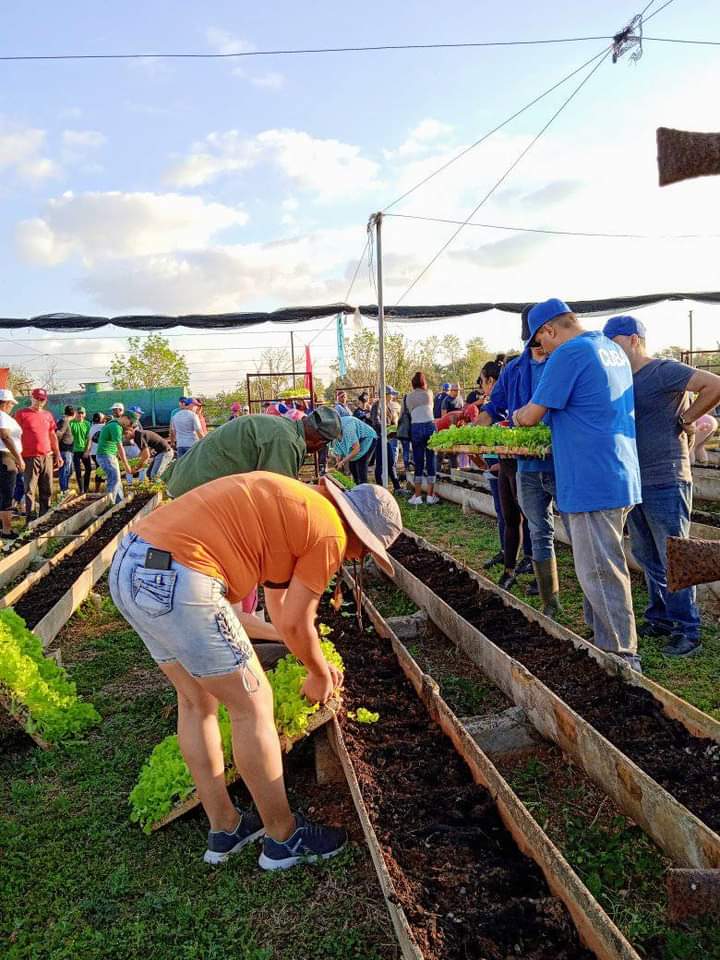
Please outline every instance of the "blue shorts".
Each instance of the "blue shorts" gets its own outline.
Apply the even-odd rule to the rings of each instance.
[[[109,576],[109,585],[112,598],[121,614],[142,639],[153,659],[160,664],[178,662],[195,678],[225,675],[239,671],[244,674],[253,655],[251,643],[225,595],[225,585],[219,580],[172,561],[168,571],[146,568],[145,559],[149,544],[132,531],[125,536],[114,557]]]

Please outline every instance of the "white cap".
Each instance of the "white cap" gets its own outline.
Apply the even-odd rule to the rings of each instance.
[[[112,403],[111,410],[118,410],[122,413],[124,412],[125,408],[123,403],[121,402]]]
[[[11,390],[7,389],[0,389],[0,402],[16,402],[16,398],[14,396]]]

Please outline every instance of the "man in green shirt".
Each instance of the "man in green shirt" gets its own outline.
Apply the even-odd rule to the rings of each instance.
[[[340,419],[336,412],[328,407],[321,407],[300,421],[292,421],[281,416],[253,415],[233,419],[214,430],[192,446],[174,466],[166,481],[169,494],[175,498],[198,486],[223,476],[259,470],[273,472],[296,479],[307,453],[314,453],[342,435]]]
[[[130,418],[113,408],[113,418],[107,422],[99,434],[96,457],[97,465],[106,473],[107,491],[113,498],[115,504],[119,503],[124,499],[119,462],[121,462],[126,472],[130,472],[130,468],[123,445],[123,436],[124,430],[129,428],[132,422]]]
[[[90,429],[90,424],[87,420],[85,408],[81,406],[76,409],[75,418],[70,421],[69,425],[73,438],[73,464],[79,493],[84,494],[89,493],[90,479],[92,468],[92,462],[87,448]]]

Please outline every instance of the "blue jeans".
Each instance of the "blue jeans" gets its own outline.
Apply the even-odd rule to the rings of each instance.
[[[408,440],[402,440],[400,442],[402,446],[403,462],[405,470],[407,471],[410,462],[411,456],[411,442]]]
[[[501,500],[500,501],[498,475],[489,471],[485,473],[485,477],[488,481],[495,509],[498,527],[498,534],[501,552],[504,550],[505,524]]]
[[[692,484],[684,480],[670,485],[642,487],[642,503],[633,508],[628,520],[633,555],[642,568],[646,579],[649,603],[645,613],[645,620],[659,631],[675,638],[698,639],[700,630],[700,615],[696,604],[694,587],[675,592],[667,590],[666,543],[668,536],[689,538],[692,503]]]
[[[555,473],[543,472],[519,472],[517,476],[517,488],[519,504],[528,524],[532,543],[532,557],[537,562],[551,559],[554,555],[554,527],[553,500],[555,496]]]
[[[178,446],[176,450],[177,459],[179,460],[184,454],[188,452],[192,448],[189,446]]]
[[[390,439],[387,443],[388,477],[392,485],[395,490],[399,489],[400,485],[396,468],[396,463],[398,443],[397,439]],[[378,438],[376,442],[375,475],[376,484],[382,485],[382,480],[383,458],[380,453],[381,443],[381,438]]]
[[[106,477],[107,491],[112,497],[114,505],[120,503],[124,498],[119,462],[117,457],[103,454],[96,454],[97,465],[104,471]]]
[[[434,483],[436,476],[436,457],[433,451],[427,447],[428,440],[436,431],[435,425],[433,421],[411,424],[411,433],[413,456],[415,471],[415,482],[419,483],[424,476],[429,483]]]
[[[259,685],[250,664],[254,652],[247,636],[225,596],[225,585],[219,580],[191,569],[172,560],[169,570],[150,569],[144,565],[149,544],[133,532],[124,537],[113,559],[109,576],[110,593],[119,611],[144,642],[150,654],[157,663],[179,662],[193,677],[218,676],[240,672],[249,692]]]
[[[58,479],[61,492],[65,492],[69,489],[69,485],[73,469],[73,451],[60,450],[60,455],[62,459],[62,466],[60,467]]]
[[[171,451],[159,452],[154,456],[149,473],[149,479],[159,479],[169,466],[173,459],[173,452]]]

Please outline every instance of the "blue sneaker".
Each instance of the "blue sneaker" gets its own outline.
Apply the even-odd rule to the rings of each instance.
[[[237,853],[250,843],[264,835],[265,831],[261,821],[257,814],[252,810],[244,811],[238,808],[241,818],[240,822],[235,830],[231,833],[223,831],[208,831],[208,847],[203,858],[205,863],[215,865],[222,863],[232,854]]]
[[[266,834],[258,865],[265,870],[283,870],[303,862],[312,863],[331,858],[342,850],[347,840],[346,830],[314,824],[299,814],[295,814],[296,830],[285,842],[279,843]]]

